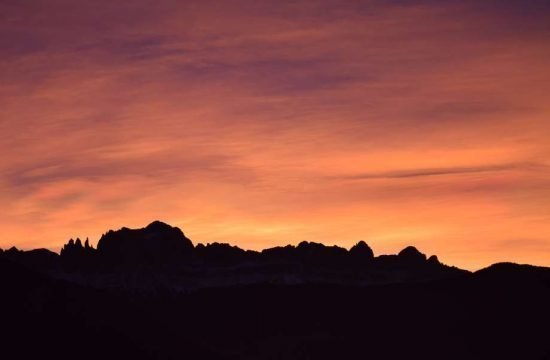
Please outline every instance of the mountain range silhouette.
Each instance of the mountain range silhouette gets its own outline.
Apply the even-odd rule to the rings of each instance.
[[[410,245],[395,255],[376,255],[363,240],[349,249],[308,242],[256,251],[245,250],[224,243],[194,244],[179,228],[156,221],[141,229],[123,228],[105,233],[94,248],[88,240],[70,239],[58,254],[45,249],[24,251],[13,248],[0,251],[0,278],[2,321],[0,356],[7,358],[97,359],[102,358],[169,359],[528,359],[550,360],[550,268],[503,263],[473,272],[442,264],[435,255],[428,257]]]

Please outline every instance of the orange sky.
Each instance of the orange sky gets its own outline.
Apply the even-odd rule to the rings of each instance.
[[[497,0],[479,1],[306,1],[149,1],[19,0],[0,3],[0,247],[45,247],[57,250],[70,237],[90,237],[93,244],[108,228],[141,227],[156,219],[178,226],[195,242],[224,241],[252,250],[306,240],[348,247],[364,238],[377,254],[393,253],[410,244],[448,263],[473,270],[501,260],[550,266],[550,5],[544,1]]]

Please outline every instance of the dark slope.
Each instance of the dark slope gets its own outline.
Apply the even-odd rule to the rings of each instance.
[[[139,295],[122,291],[95,290],[45,278],[20,267],[2,264],[0,269],[3,296],[0,302],[3,313],[2,354],[24,359],[34,356],[62,359],[77,358],[192,359],[404,359],[542,359],[550,350],[549,310],[550,288],[538,275],[523,274],[524,282],[505,283],[477,274],[451,281],[359,287],[354,286],[316,285],[285,286],[267,285],[204,290],[188,294],[157,294]]]

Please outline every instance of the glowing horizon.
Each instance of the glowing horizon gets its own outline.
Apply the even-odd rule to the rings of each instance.
[[[491,0],[482,2],[450,0],[338,2],[333,0],[264,2],[241,0],[223,2],[162,0],[110,1],[4,1],[0,6],[0,202],[0,248],[58,248],[71,237],[89,238],[94,246],[103,232],[124,226],[138,228],[158,219],[181,228],[195,244],[219,241],[254,250],[306,240],[348,247],[364,239],[377,254],[395,253],[409,244],[456,267],[477,269],[502,260],[550,266],[550,41],[550,6],[543,1]]]

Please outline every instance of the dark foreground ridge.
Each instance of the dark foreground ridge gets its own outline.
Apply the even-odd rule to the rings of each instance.
[[[412,246],[394,255],[376,256],[363,240],[350,249],[308,242],[255,252],[224,244],[194,245],[179,229],[157,221],[142,229],[122,229],[105,233],[94,248],[86,241],[70,240],[58,254],[44,249],[21,251],[14,248],[0,252],[0,280],[2,317],[0,358],[95,359],[402,359],[550,359],[550,269],[526,265],[498,264],[473,273],[441,264],[435,256],[427,257]]]

